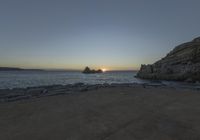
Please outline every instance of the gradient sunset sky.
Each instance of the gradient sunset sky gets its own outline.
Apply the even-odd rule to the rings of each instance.
[[[137,69],[143,64],[152,63],[164,56],[178,44],[189,41],[196,37],[200,36],[200,0],[0,0],[0,66],[30,68],[59,69],[82,69],[86,66],[97,68],[104,68],[112,70],[130,70]]]

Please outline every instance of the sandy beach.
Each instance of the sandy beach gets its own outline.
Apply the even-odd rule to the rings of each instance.
[[[61,140],[200,140],[200,94],[199,90],[185,89],[178,89],[170,87],[155,87],[149,86],[145,87],[140,85],[130,87],[106,87],[93,90],[84,91],[45,97],[14,101],[15,102],[2,102],[0,105],[0,140],[54,140],[56,139]]]

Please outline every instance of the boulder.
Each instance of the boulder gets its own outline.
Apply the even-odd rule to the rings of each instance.
[[[137,77],[145,79],[167,80],[189,81],[200,81],[200,37],[198,37],[191,41],[180,45],[176,47],[163,58],[153,64],[149,65],[141,65],[141,67],[136,77]]]

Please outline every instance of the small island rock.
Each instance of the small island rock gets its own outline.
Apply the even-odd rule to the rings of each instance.
[[[92,74],[99,73],[103,73],[103,71],[101,69],[97,70],[92,70],[88,67],[86,67],[82,73],[87,74]]]

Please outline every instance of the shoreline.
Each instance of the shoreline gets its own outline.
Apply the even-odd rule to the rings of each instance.
[[[0,89],[0,103],[7,102],[12,102],[22,100],[26,100],[36,98],[44,97],[48,96],[52,96],[64,94],[73,94],[77,93],[82,92],[97,90],[103,88],[115,88],[134,87],[138,87],[145,88],[149,87],[162,88],[183,89],[196,90],[200,90],[200,86],[199,85],[195,86],[196,85],[180,87],[175,85],[168,85],[161,83],[140,83],[142,84],[136,83],[120,83],[106,84],[108,83],[100,84],[95,84],[93,85],[81,83],[74,83],[76,84],[60,85],[52,85],[44,86],[32,87],[22,88],[4,89]]]

